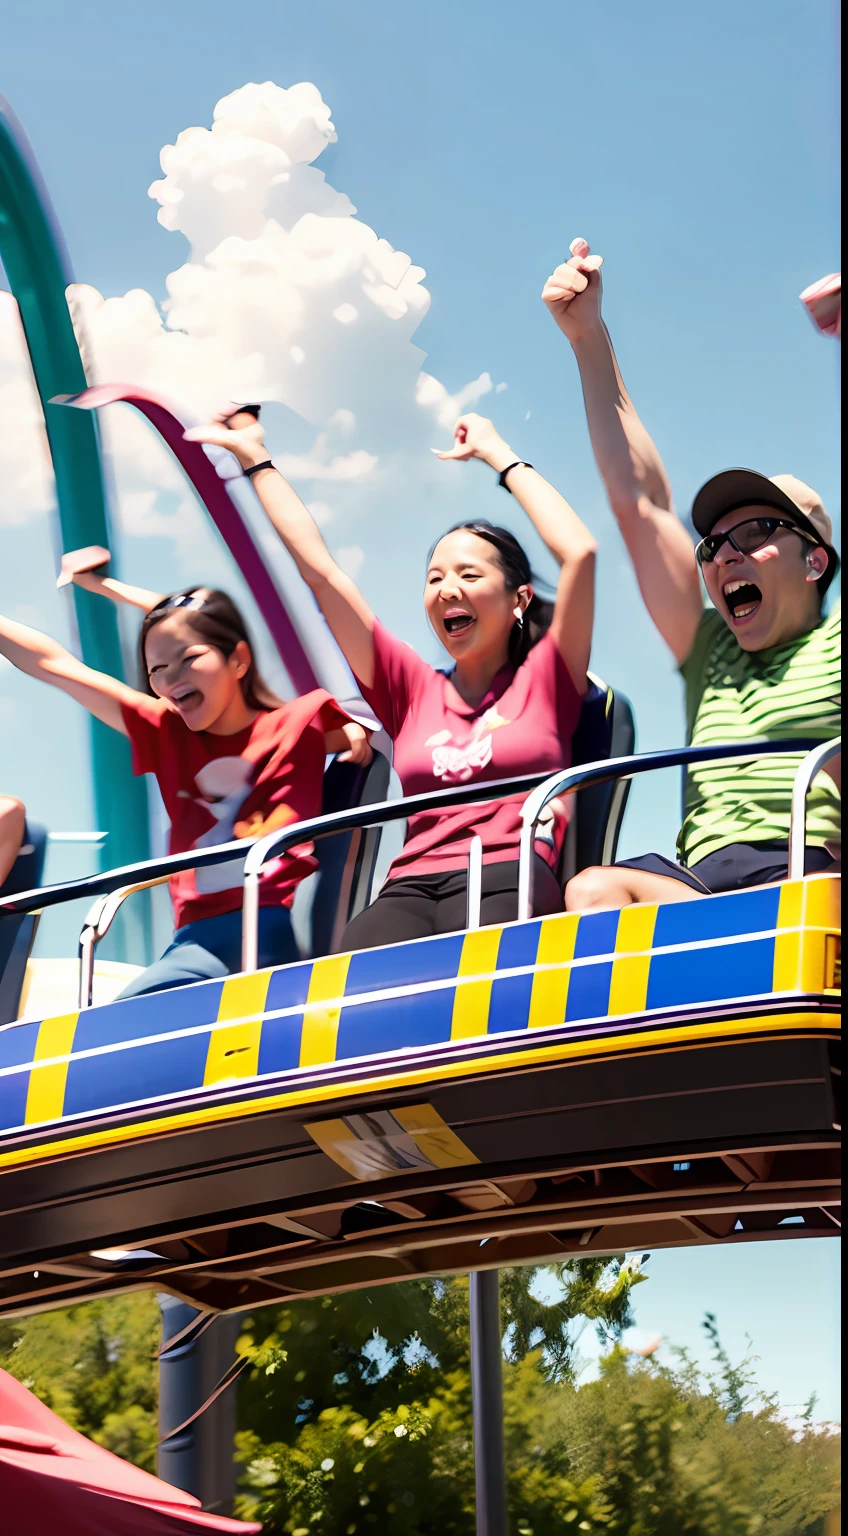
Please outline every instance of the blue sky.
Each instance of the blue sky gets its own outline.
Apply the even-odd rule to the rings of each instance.
[[[215,102],[249,82],[313,82],[330,108],[338,136],[317,161],[329,185],[352,200],[362,221],[424,271],[431,307],[410,336],[428,371],[452,396],[485,373],[507,388],[479,398],[515,449],[563,489],[601,540],[595,668],[635,701],[641,748],[675,745],[682,737],[681,695],[672,665],[644,616],[593,466],[574,361],[538,300],[542,282],[578,233],[605,255],[605,311],[634,400],[664,454],[682,512],[705,477],[730,463],[795,474],[815,485],[838,524],[837,351],[814,334],[796,296],[812,280],[838,267],[836,18],[829,0],[714,0],[706,7],[610,0],[603,7],[490,0],[399,7],[393,0],[255,1],[246,12],[217,0],[126,7],[90,0],[81,8],[35,0],[4,18],[4,90],[30,136],[65,232],[77,278],[108,298],[141,288],[162,302],[168,275],[191,258],[186,237],[161,227],[146,188],[160,176],[159,151],[189,125],[210,126]],[[304,486],[328,513],[328,538],[358,566],[364,591],[387,622],[436,660],[420,614],[419,582],[429,540],[462,511],[507,520],[521,532],[520,513],[480,467],[436,466],[427,449],[449,435],[433,423],[424,433],[407,410],[393,454],[381,373],[409,368],[409,341],[360,345],[347,393],[332,403],[357,415],[348,444],[380,459],[372,477]],[[767,1382],[796,1404],[815,1386],[825,1418],[837,1413],[833,1309],[834,1247],[820,1242],[655,1256],[636,1311],[694,1347],[701,1310],[712,1305],[725,1329],[751,1332]],[[0,671],[3,789],[19,793],[52,826],[89,827],[85,729],[70,703],[37,696],[34,684]],[[212,575],[238,589],[193,508],[160,476],[145,502],[145,459],[116,447],[116,549],[127,575],[162,587]],[[48,490],[28,508],[11,504],[12,464],[0,497],[0,607],[71,639],[68,604],[53,592],[55,532]],[[622,851],[672,847],[678,786],[661,779],[634,792]],[[288,405],[268,412],[274,450],[308,458],[324,419]],[[78,851],[55,858],[51,878],[82,869]],[[528,539],[543,575],[545,555]]]

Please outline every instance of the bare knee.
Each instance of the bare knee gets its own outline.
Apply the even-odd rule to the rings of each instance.
[[[0,799],[0,885],[4,882],[16,859],[22,845],[25,832],[25,808],[21,802],[14,797],[2,795]]]
[[[579,872],[568,882],[565,893],[565,905],[567,911],[584,911],[598,907],[613,907],[625,904],[629,899],[626,894],[622,894],[622,882],[620,872],[612,866],[591,866]]]
[[[25,808],[22,802],[14,797],[0,794],[0,838],[13,840],[16,836],[22,841],[25,825]]]

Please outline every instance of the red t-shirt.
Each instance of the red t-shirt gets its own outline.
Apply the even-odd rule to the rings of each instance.
[[[137,703],[121,707],[131,744],[134,774],[152,773],[156,776],[170,822],[169,850],[170,854],[260,835],[320,814],[326,751],[324,733],[347,723],[349,718],[324,690],[316,690],[274,710],[260,713],[254,723],[237,734],[224,736],[190,730],[166,701],[139,696]],[[195,920],[241,909],[243,862],[235,860],[175,875],[169,882],[177,929]],[[310,842],[269,863],[260,882],[260,905],[291,905],[298,882],[317,867]]]
[[[475,708],[463,702],[448,677],[426,663],[376,621],[374,630],[375,674],[371,688],[359,681],[360,689],[394,742],[394,765],[406,796],[461,783],[498,780],[536,771],[554,772],[571,765],[571,740],[583,703],[552,635],[546,633],[516,670],[507,667],[497,674],[485,698]],[[423,813],[410,817],[403,851],[391,866],[388,879],[466,868],[471,837],[481,836],[485,864],[517,858],[523,794],[502,801]],[[567,802],[555,806],[555,824],[541,834],[536,848],[553,866],[565,827]]]

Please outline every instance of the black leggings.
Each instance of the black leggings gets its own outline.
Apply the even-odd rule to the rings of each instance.
[[[375,901],[348,924],[339,946],[340,952],[360,950],[464,930],[467,918],[467,870],[459,870],[391,880],[385,885]],[[481,927],[515,921],[517,916],[518,866],[517,860],[483,865],[482,877]],[[539,855],[534,856],[534,916],[547,916],[564,911],[563,893],[555,873]]]

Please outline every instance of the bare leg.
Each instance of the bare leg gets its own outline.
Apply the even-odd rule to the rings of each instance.
[[[25,823],[25,808],[21,802],[9,796],[0,796],[0,886],[5,881],[17,857],[23,842]]]
[[[594,866],[581,871],[568,882],[565,893],[566,911],[585,911],[597,908],[620,908],[630,904],[680,901],[698,899],[701,894],[684,882],[675,879],[621,866]]]

